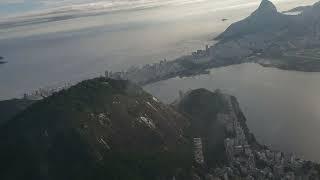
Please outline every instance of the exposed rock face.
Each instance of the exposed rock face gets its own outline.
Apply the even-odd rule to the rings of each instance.
[[[235,98],[231,96],[223,94],[218,91],[213,93],[203,89],[199,89],[189,92],[175,107],[192,118],[191,125],[195,136],[200,135],[202,139],[205,143],[203,145],[205,166],[196,166],[194,179],[245,179],[319,179],[319,165],[296,158],[293,154],[270,150],[268,147],[260,145],[249,131],[244,117]],[[222,156],[225,161],[220,161]],[[203,131],[198,131],[199,128]]]
[[[202,139],[200,138],[193,138],[194,152],[194,158],[196,163],[200,165],[202,165],[204,162],[203,150]]]
[[[182,169],[186,166],[190,167],[188,161],[192,156],[190,147],[184,133],[189,124],[188,119],[170,107],[161,103],[153,96],[145,92],[139,87],[127,81],[120,81],[102,78],[85,81],[42,100],[36,102],[23,112],[0,127],[0,179],[4,180],[27,179],[33,180],[60,179],[143,179],[171,179],[174,175],[177,180],[181,179]]]
[[[215,60],[224,60],[234,61],[238,63],[245,58],[253,54],[258,52],[262,52],[269,48],[275,42],[277,42],[277,38],[283,36],[287,28],[293,24],[295,24],[294,20],[294,16],[285,15],[278,12],[275,6],[271,2],[267,0],[263,0],[260,5],[258,9],[245,19],[235,23],[228,27],[226,31],[219,35],[219,36],[215,39],[221,41],[215,45],[211,47],[211,53]]]
[[[252,14],[255,15],[272,15],[277,13],[277,9],[275,5],[271,2],[268,0],[262,0],[262,1],[258,9],[259,10],[257,10]]]
[[[287,16],[278,12],[274,4],[271,2],[267,0],[263,0],[260,5],[259,8],[248,17],[241,21],[237,22],[233,24],[223,33],[216,38],[218,40],[224,40],[234,38],[239,38],[245,36],[245,35],[255,33],[270,32],[273,30],[279,30],[279,28],[284,27],[288,24],[289,16]]]

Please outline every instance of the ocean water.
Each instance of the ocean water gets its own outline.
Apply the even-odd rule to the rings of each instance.
[[[185,78],[175,78],[159,82],[145,86],[144,89],[166,103],[171,103],[173,99],[177,99],[179,90],[186,92],[192,89],[205,88],[213,91],[219,89],[226,93],[233,95],[237,98],[246,117],[249,128],[255,135],[259,142],[268,145],[274,149],[288,152],[292,152],[299,156],[307,159],[320,161],[319,151],[320,151],[319,131],[320,127],[320,73],[311,73],[291,71],[285,71],[273,68],[265,68],[257,64],[244,64],[214,69],[212,69],[210,75],[203,75]]]
[[[237,21],[247,16],[259,6],[259,0],[228,0],[224,1],[212,0],[198,0],[194,1],[184,0],[160,1],[130,1],[131,4],[126,1],[122,1],[121,7],[115,4],[111,7],[117,6],[121,10],[113,11],[107,6],[104,10],[102,4],[110,1],[99,1],[98,5],[91,5],[84,1],[80,1],[70,11],[70,5],[74,1],[52,1],[47,2],[61,2],[53,4],[41,12],[18,18],[8,18],[7,21],[15,21],[19,19],[29,19],[32,23],[23,23],[6,26],[0,28],[0,56],[3,56],[8,63],[0,66],[0,99],[19,97],[26,92],[31,92],[38,88],[59,86],[65,83],[73,82],[101,75],[106,70],[118,71],[124,70],[133,65],[141,65],[160,61],[164,59],[170,60],[204,47],[207,44],[212,44],[210,40],[227,28],[232,22]],[[311,3],[316,0],[274,0],[281,11],[300,5]],[[64,15],[67,10],[74,18],[56,21],[52,19],[48,22],[44,22],[43,17]],[[222,17],[230,20],[222,22]],[[58,9],[60,4],[64,10]],[[132,3],[137,4],[132,7]]]

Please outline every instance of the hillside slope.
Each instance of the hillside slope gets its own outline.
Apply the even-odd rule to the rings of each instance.
[[[0,120],[0,124],[1,124],[9,120],[19,113],[21,112],[35,102],[33,100],[21,99],[10,99],[12,100],[8,100],[0,101],[0,113],[1,115]]]
[[[288,15],[278,12],[274,4],[268,0],[262,0],[262,1],[258,9],[246,18],[238,22],[232,24],[222,33],[215,39],[220,41],[210,48],[211,57],[216,61],[229,62],[229,64],[256,61],[249,58],[262,57],[270,57],[274,59],[280,59],[280,62],[269,62],[274,66],[278,66],[277,63],[286,63],[287,69],[293,69],[305,71],[319,71],[319,61],[308,57],[302,58],[298,56],[294,57],[288,56],[288,54],[300,54],[306,49],[317,49],[320,45],[320,23],[319,19],[320,15],[320,2],[316,3],[308,8],[303,9],[301,13],[297,15]],[[291,62],[285,62],[288,58],[294,60]],[[304,62],[305,59],[309,61]]]
[[[73,87],[55,94],[36,103],[0,128],[0,153],[1,165],[0,169],[1,179],[7,180],[21,179],[40,180],[53,179],[65,180],[76,179],[155,179],[159,178],[166,179],[186,175],[182,171],[186,166],[191,167],[188,163],[188,142],[183,133],[188,126],[188,120],[171,108],[161,103],[155,98],[138,87],[126,81],[98,78],[82,82]]]
[[[273,33],[278,30],[287,26],[288,26],[288,24],[292,23],[291,18],[294,16],[289,16],[278,12],[276,7],[273,3],[268,0],[262,0],[261,4],[260,5],[257,10],[253,12],[250,16],[240,21],[233,24],[226,30],[215,39],[218,40],[225,40],[235,38],[239,38],[249,34],[258,33]]]
[[[318,164],[300,159],[291,154],[272,150],[265,146],[259,144],[256,140],[253,134],[251,134],[246,124],[246,119],[240,108],[238,103],[235,97],[222,93],[219,91],[213,92],[203,89],[198,89],[187,93],[175,106],[178,110],[191,118],[191,125],[192,135],[194,139],[195,155],[195,167],[193,176],[195,180],[232,179],[319,179],[320,175],[320,167]]]
[[[175,106],[179,112],[186,114],[191,120],[191,126],[192,136],[202,138],[204,147],[205,162],[208,167],[215,167],[227,164],[228,158],[224,148],[225,139],[228,138],[238,136],[237,138],[257,148],[261,147],[255,139],[254,135],[250,133],[249,129],[246,124],[246,119],[241,110],[237,101],[234,97],[221,93],[219,90],[212,92],[205,89],[197,89],[187,93]],[[235,122],[237,122],[238,127],[233,127]],[[234,132],[242,132],[238,134]],[[229,113],[233,111],[233,114]]]

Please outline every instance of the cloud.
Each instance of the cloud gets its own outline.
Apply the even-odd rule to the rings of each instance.
[[[210,1],[212,6],[210,11],[215,11],[227,9],[234,9],[256,5],[262,0],[223,0],[225,1],[217,0],[0,0],[0,5],[4,4],[4,5],[8,4],[16,6],[22,6],[18,12],[12,13],[8,10],[4,13],[2,13],[2,17],[0,17],[0,21],[9,21],[22,18],[24,19],[39,18],[46,16],[45,19],[49,16],[65,16],[66,14],[76,16],[80,14],[90,14],[100,12],[109,12],[123,10],[128,10],[140,8],[149,8],[161,6],[165,6],[172,5],[179,6],[187,4],[198,4],[202,2],[206,3]],[[299,1],[301,0],[271,0],[274,2],[284,2]],[[317,1],[315,0],[307,0],[310,1]],[[25,8],[27,5],[29,9]],[[1,12],[1,5],[0,10]],[[5,8],[2,9],[6,10]]]
[[[25,0],[1,0],[0,3],[1,4],[20,4],[25,3]]]

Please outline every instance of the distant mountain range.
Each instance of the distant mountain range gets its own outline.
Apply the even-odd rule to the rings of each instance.
[[[34,180],[69,179],[98,180],[102,179],[119,180],[170,180],[175,179],[180,180],[249,179],[276,179],[287,178],[318,179],[320,170],[319,165],[299,159],[289,154],[271,150],[267,147],[259,144],[249,130],[246,124],[246,120],[235,97],[224,94],[219,91],[213,92],[203,89],[194,90],[186,93],[172,105],[164,105],[159,100],[128,81],[103,78],[97,78],[84,81],[66,90],[61,91],[34,103],[0,126],[0,178],[4,180]]]
[[[148,64],[141,67],[131,67],[125,72],[116,72],[115,74],[138,84],[143,85],[179,76],[179,77],[190,76],[209,73],[208,69],[250,62],[257,63],[267,67],[276,67],[281,69],[311,72],[320,72],[320,2],[306,8],[297,8],[303,11],[296,15],[290,15],[279,12],[274,4],[267,0],[263,0],[258,8],[250,16],[238,22],[231,24],[225,31],[215,38],[217,42],[213,45],[203,50],[197,50],[189,55],[183,56],[171,61],[161,61],[158,63]]]
[[[284,13],[300,13],[305,10],[312,7],[313,6],[298,6],[300,7],[296,7],[292,9],[285,11],[281,12]]]
[[[223,42],[241,40],[246,41],[253,40],[252,44],[259,40],[253,37],[259,37],[265,41],[265,47],[275,42],[275,44],[291,42],[299,47],[305,47],[306,44],[299,44],[301,38],[306,38],[311,41],[305,42],[311,44],[316,43],[318,46],[319,32],[319,21],[318,17],[320,16],[320,3],[316,3],[308,8],[304,8],[300,15],[288,15],[278,12],[277,9],[273,3],[267,0],[263,0],[258,9],[254,12],[248,17],[241,21],[235,23],[230,26],[226,31],[219,35],[216,39]],[[261,48],[261,46],[256,47],[252,45],[253,46],[249,46],[254,49]],[[300,27],[305,24],[307,26]],[[315,38],[313,41],[311,37]]]
[[[250,16],[241,21],[235,23],[228,27],[226,31],[225,31],[217,37],[216,36],[216,40],[224,40],[222,41],[232,40],[243,37],[250,34],[263,33],[272,33],[276,30],[278,30],[286,26],[290,23],[289,18],[292,16],[287,16],[278,12],[277,9],[273,3],[267,0],[263,0],[257,10],[253,12]]]
[[[320,71],[320,63],[318,53],[320,50],[320,2],[308,7],[299,7],[290,11],[302,11],[296,15],[290,15],[278,12],[273,3],[267,0],[263,0],[257,10],[253,12],[250,16],[229,26],[224,32],[215,38],[218,43],[210,47],[210,56],[213,62],[218,61],[225,62],[222,64],[236,64],[246,62],[256,62],[266,66],[277,67],[283,69],[305,71]]]

